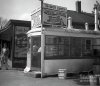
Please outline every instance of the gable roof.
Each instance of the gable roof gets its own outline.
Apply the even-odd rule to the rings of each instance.
[[[74,23],[85,24],[87,21],[88,24],[92,24],[93,26],[94,22],[94,15],[92,13],[88,13],[82,12],[80,13],[75,11],[69,10],[67,12],[67,16],[70,17],[72,17],[72,22]]]

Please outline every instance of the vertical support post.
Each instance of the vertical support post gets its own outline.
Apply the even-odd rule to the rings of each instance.
[[[67,20],[67,7],[66,10],[66,29],[68,27]]]
[[[12,45],[11,54],[12,64],[12,68],[14,63],[14,61],[13,63],[14,59],[14,55],[15,49],[14,51],[15,47],[15,27],[16,26],[12,25],[13,30],[12,39]]]
[[[44,57],[45,45],[45,35],[43,34],[41,34],[41,78],[43,78],[44,74]]]
[[[24,73],[26,73],[30,71],[31,69],[32,57],[32,52],[33,44],[33,40],[31,36],[29,39],[28,37],[28,42],[29,44],[28,49],[29,47],[27,54],[27,62],[25,70],[24,68]]]
[[[1,40],[1,50],[2,48],[2,38]]]
[[[71,56],[71,37],[69,37],[69,56]]]
[[[32,62],[33,52],[32,54],[33,48],[33,40],[31,35],[30,40],[30,61],[29,66],[30,64],[30,69],[31,71]]]
[[[95,12],[95,29],[93,30],[98,31],[98,11],[97,7],[94,8]]]
[[[33,46],[32,48],[33,44],[32,46],[33,40],[32,42],[32,37],[31,37],[29,38],[28,39],[28,43],[29,43],[27,55],[27,62],[25,70],[24,68],[24,73],[26,73],[30,71],[31,69],[32,56],[32,50]]]
[[[32,57],[32,37],[30,37],[29,41],[30,45],[29,52],[28,63],[27,62],[28,69],[29,67],[31,71],[31,67]]]
[[[43,32],[43,0],[39,0],[41,1],[41,78],[43,78],[44,70],[44,52],[45,40],[45,36]]]
[[[10,54],[11,58],[10,56],[11,60],[11,66],[10,64],[11,68],[12,68],[13,63],[12,65],[13,61],[13,52],[14,48],[13,50],[14,44],[14,39],[12,35],[11,40],[11,49]]]
[[[83,56],[83,51],[82,46],[83,48],[82,43],[83,43],[81,38],[81,56]]]

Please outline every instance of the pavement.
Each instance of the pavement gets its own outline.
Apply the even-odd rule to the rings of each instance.
[[[0,86],[91,86],[88,84],[79,83],[79,79],[76,78],[72,79],[73,78],[69,79],[60,79],[57,77],[53,77],[39,78],[35,78],[31,76],[27,76],[22,70],[8,70],[2,69],[4,70],[0,70]]]

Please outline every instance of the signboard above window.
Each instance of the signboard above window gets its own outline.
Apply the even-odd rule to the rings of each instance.
[[[46,27],[66,27],[67,21],[67,8],[59,6],[48,4],[44,3],[43,6],[43,26]],[[41,25],[41,9],[40,9],[36,11],[31,15],[31,22],[32,28],[35,27],[40,27]]]
[[[28,32],[30,28],[29,27],[21,26],[15,26],[15,45],[14,43],[15,49],[14,47],[15,51],[15,55],[13,55],[17,58],[26,58],[27,56],[27,34],[26,36],[27,30]]]

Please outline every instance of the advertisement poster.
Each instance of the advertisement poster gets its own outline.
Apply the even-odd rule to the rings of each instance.
[[[52,27],[66,27],[67,21],[67,8],[59,6],[48,4],[44,3],[43,6],[43,26]],[[34,12],[31,17],[32,19],[32,27],[39,27],[41,24],[41,10],[37,10],[39,11]]]
[[[25,58],[27,55],[27,37],[26,33],[29,31],[29,27],[17,26],[15,28],[15,57],[18,58]]]

